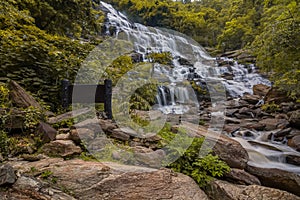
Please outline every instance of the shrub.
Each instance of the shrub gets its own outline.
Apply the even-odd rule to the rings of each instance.
[[[230,167],[224,162],[219,159],[218,156],[215,156],[210,153],[203,157],[199,157],[199,152],[204,141],[204,137],[198,138],[191,138],[186,136],[175,141],[184,142],[191,142],[190,146],[184,151],[181,147],[186,145],[178,143],[175,145],[168,145],[167,150],[168,155],[175,156],[181,155],[181,157],[174,162],[167,166],[177,172],[185,174],[191,177],[198,183],[200,187],[204,187],[209,181],[211,181],[213,177],[222,177],[224,173],[230,172]],[[176,134],[172,132],[171,133],[171,129],[170,125],[166,125],[158,134],[163,138],[164,142],[175,140]],[[185,130],[178,130],[183,133]]]

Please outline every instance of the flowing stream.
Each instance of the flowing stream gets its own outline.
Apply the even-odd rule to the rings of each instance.
[[[106,34],[111,36],[130,41],[134,44],[135,51],[142,57],[141,61],[152,61],[146,56],[152,52],[170,52],[173,58],[171,66],[154,63],[153,71],[161,82],[168,82],[168,84],[163,84],[158,88],[157,101],[157,108],[166,114],[180,114],[188,112],[190,109],[189,104],[192,98],[193,91],[183,83],[189,80],[194,80],[199,84],[205,84],[205,81],[209,78],[219,81],[225,88],[227,94],[235,98],[240,97],[245,93],[252,93],[252,86],[261,83],[267,85],[271,85],[270,81],[262,77],[256,70],[254,65],[244,66],[230,59],[224,58],[220,58],[234,64],[221,67],[216,66],[216,59],[207,54],[203,47],[190,38],[180,33],[170,30],[159,28],[148,27],[138,23],[130,22],[126,16],[116,10],[109,4],[101,2],[101,8],[107,12],[106,30]],[[251,138],[247,138],[235,137],[249,153],[250,159],[250,164],[267,168],[278,168],[300,173],[299,167],[292,165],[286,164],[285,157],[288,154],[298,154],[294,150],[283,144],[278,144],[262,141],[262,137],[265,133],[256,132],[257,137]],[[231,78],[224,78],[223,74],[230,74]]]

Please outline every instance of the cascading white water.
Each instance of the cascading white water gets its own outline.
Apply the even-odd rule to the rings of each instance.
[[[170,52],[174,58],[172,68],[167,68],[161,65],[156,65],[156,71],[162,73],[167,76],[170,82],[176,83],[187,79],[189,72],[188,66],[182,65],[179,63],[177,58],[183,58],[187,60],[196,68],[195,71],[200,77],[204,79],[210,77],[218,78],[219,81],[226,87],[228,94],[234,97],[241,96],[246,92],[252,94],[252,86],[259,83],[262,83],[266,85],[270,85],[270,82],[262,77],[257,73],[256,74],[254,65],[251,66],[251,73],[249,73],[249,69],[245,68],[245,66],[235,63],[235,65],[230,67],[230,71],[228,67],[213,67],[202,62],[204,60],[216,60],[205,52],[204,48],[202,47],[193,40],[184,35],[177,32],[165,29],[149,27],[136,23],[130,23],[126,16],[116,10],[109,4],[102,2],[100,3],[105,9],[109,11],[107,15],[108,21],[106,24],[107,30],[110,26],[115,27],[115,33],[118,38],[132,41],[135,47],[136,52],[142,54],[145,61],[147,61],[146,55],[150,52]],[[227,80],[219,76],[225,73],[229,73],[233,74],[233,80]]]

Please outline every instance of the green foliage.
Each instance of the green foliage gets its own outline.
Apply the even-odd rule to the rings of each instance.
[[[104,20],[104,16],[102,12],[96,9],[97,5],[94,1],[88,0],[82,0],[78,1],[70,0],[59,1],[55,0],[46,0],[42,1],[36,0],[16,0],[15,4],[20,10],[24,10],[29,11],[31,16],[32,16],[37,27],[48,32],[52,34],[66,35],[77,38],[82,37],[88,38],[94,36],[101,31],[101,24]]]
[[[280,110],[280,105],[279,105],[274,102],[270,102],[272,103],[267,103],[263,105],[262,105],[261,109],[266,112],[273,113],[274,113]]]
[[[52,127],[56,129],[63,128],[67,128],[71,127],[74,123],[74,119],[72,117],[71,119],[63,120],[59,122],[52,125]]]
[[[157,88],[158,85],[156,83],[152,83],[150,84],[146,84],[136,90],[134,94],[131,96],[130,103],[130,108],[131,110],[135,109],[142,110],[150,110],[152,105],[154,105],[156,102]]]
[[[98,161],[95,157],[91,155],[86,152],[82,152],[79,157],[81,159],[85,161]]]
[[[295,99],[300,99],[300,37],[299,39],[300,32],[300,16],[299,12],[300,6],[299,2],[292,0],[283,1],[279,0],[275,2],[264,1],[264,11],[261,22],[261,32],[256,37],[252,45],[253,52],[257,57],[257,62],[261,69],[270,73],[270,77],[279,88],[284,91],[291,97]]]
[[[126,55],[119,57],[112,62],[112,64],[105,69],[104,77],[102,78],[111,79],[112,81],[114,86],[115,86],[121,77],[131,69],[133,68],[133,64],[132,59],[130,56]]]
[[[161,53],[151,53],[147,55],[147,57],[150,61],[151,62],[158,63],[166,65],[170,65],[172,64],[172,60],[173,58],[170,52],[163,52]]]
[[[0,130],[0,152],[2,155],[2,156],[6,157],[8,155],[9,151],[9,146],[10,140],[8,136],[7,137],[7,132],[3,130]]]
[[[6,80],[9,78],[17,81],[28,90],[35,94],[46,102],[51,102],[52,109],[56,108],[60,103],[59,97],[60,87],[60,80],[67,78],[73,80],[81,63],[94,47],[93,41],[88,43],[75,39],[76,40],[63,36],[73,34],[73,36],[78,35],[84,35],[83,31],[89,31],[89,29],[82,27],[82,31],[75,31],[73,27],[77,27],[79,22],[88,26],[87,17],[83,18],[78,14],[80,9],[88,15],[87,8],[92,12],[91,7],[84,7],[80,8],[81,3],[87,3],[89,1],[77,1],[72,3],[64,1],[52,1],[50,0],[42,2],[33,0],[19,1],[7,0],[0,0],[0,22],[1,20],[0,41],[1,48],[0,51],[0,80]],[[62,6],[57,10],[54,8],[49,8],[53,5]],[[65,22],[69,20],[74,20],[74,24]],[[73,10],[78,12],[66,12],[66,10]],[[99,39],[95,37],[90,39],[90,41]],[[44,24],[49,24],[49,26],[43,28]],[[92,17],[88,20],[97,20]],[[50,11],[56,15],[49,14]],[[61,12],[65,12],[63,17]],[[60,23],[54,20],[62,21]],[[61,20],[67,18],[67,20]]]
[[[192,87],[194,90],[195,91],[196,91],[198,95],[205,95],[209,92],[208,91],[204,89],[200,86],[195,83],[195,81],[192,81],[190,82]]]
[[[47,170],[43,172],[42,173],[40,176],[42,179],[46,179],[50,177],[53,173],[52,171],[48,170]]]
[[[34,107],[30,106],[23,111],[25,111],[24,120],[24,128],[30,130],[34,130],[37,126],[40,121],[45,121],[45,117],[44,112],[39,109],[38,109]]]
[[[171,143],[169,142],[176,140],[176,145],[168,145],[166,149],[168,156],[181,156],[175,162],[171,163],[168,167],[173,169],[174,171],[182,173],[187,175],[191,177],[198,183],[200,187],[204,187],[213,177],[222,177],[224,173],[230,172],[230,167],[223,161],[219,160],[218,156],[214,156],[210,153],[203,157],[199,155],[201,147],[204,141],[204,137],[198,138],[190,138],[184,135],[178,138],[178,133],[174,133],[171,131],[171,127],[168,123],[158,134],[163,140],[161,142],[161,147]],[[186,150],[181,148],[185,146],[184,143],[189,143],[190,145]],[[184,130],[178,130],[179,133],[184,133]]]
[[[168,166],[177,172],[183,173],[191,177],[198,183],[200,187],[204,187],[208,182],[212,180],[212,177],[222,177],[224,173],[230,172],[230,167],[223,161],[219,160],[218,156],[213,156],[212,154],[208,154],[204,157],[200,157],[199,154],[200,149],[203,142],[203,138],[195,138],[190,146],[179,159],[174,162]]]
[[[9,90],[6,84],[0,82],[0,108],[7,108],[11,106],[11,102],[9,100]]]

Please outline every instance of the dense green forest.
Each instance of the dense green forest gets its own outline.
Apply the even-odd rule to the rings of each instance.
[[[257,66],[269,74],[271,79],[278,86],[292,97],[299,100],[300,90],[300,7],[298,0],[204,0],[192,2],[188,1],[154,0],[105,0],[127,14],[132,20],[146,25],[170,28],[189,35],[205,47],[213,47],[220,53],[227,51],[239,49],[246,49],[252,52],[257,58]],[[66,78],[73,79],[81,63],[92,49],[105,38],[101,34],[105,16],[98,8],[99,4],[93,0],[0,0],[0,35],[1,39],[0,60],[0,77],[2,82],[9,78],[17,80],[24,86],[38,97],[54,105],[58,104],[58,90],[61,79]]]
[[[19,81],[28,90],[41,99],[49,103],[52,107],[59,104],[59,96],[60,80],[67,78],[72,79],[75,75],[77,69],[88,54],[102,38],[96,37],[101,30],[101,25],[105,17],[102,12],[95,10],[96,4],[89,0],[79,0],[81,1],[65,0],[60,1],[54,0],[41,1],[39,0],[1,0],[0,3],[0,68],[0,75],[2,82],[8,78]]]

